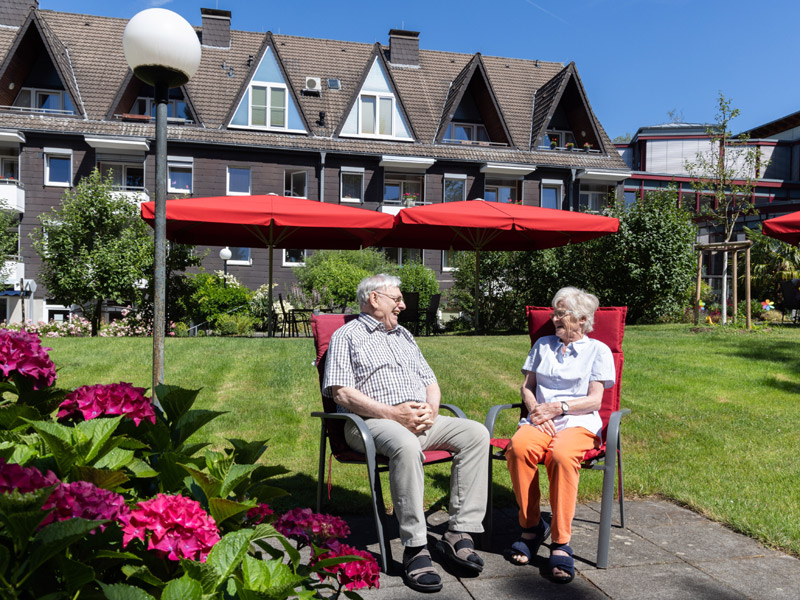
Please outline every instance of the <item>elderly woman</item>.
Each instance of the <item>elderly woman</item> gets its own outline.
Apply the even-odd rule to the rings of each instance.
[[[512,563],[528,564],[536,554],[540,546],[552,532],[552,540],[548,571],[551,580],[566,584],[574,578],[574,563],[569,542],[571,538],[571,522],[575,513],[581,459],[587,450],[599,447],[602,424],[599,414],[604,388],[613,387],[615,380],[615,371],[611,350],[604,344],[585,335],[593,329],[594,314],[600,303],[595,296],[573,287],[565,287],[558,291],[552,301],[555,335],[542,337],[534,344],[522,368],[525,379],[521,389],[522,400],[528,410],[528,417],[521,420],[507,451],[507,461],[519,510],[519,520],[522,530],[521,538],[512,545],[510,552]],[[538,465],[543,460],[548,474],[552,515],[552,525],[541,517]]]

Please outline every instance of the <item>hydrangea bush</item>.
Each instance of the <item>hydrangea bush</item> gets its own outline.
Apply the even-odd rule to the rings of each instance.
[[[159,404],[128,382],[83,386],[69,393],[55,392],[56,370],[38,336],[30,331],[0,331],[0,598],[85,598],[186,600],[272,598],[357,598],[356,590],[379,585],[379,571],[374,557],[341,541],[350,531],[343,519],[299,507],[277,516],[266,501],[284,493],[265,480],[287,472],[283,467],[258,464],[266,448],[265,441],[228,440],[230,447],[210,451],[205,443],[190,443],[200,428],[223,413],[192,409],[198,391],[160,385],[154,390]]]

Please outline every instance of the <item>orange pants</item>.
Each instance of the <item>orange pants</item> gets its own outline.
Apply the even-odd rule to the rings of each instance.
[[[506,454],[507,463],[519,509],[519,523],[524,528],[535,527],[540,521],[540,495],[538,471],[538,465],[543,459],[548,474],[552,515],[551,534],[553,543],[569,543],[571,536],[571,523],[575,513],[581,460],[587,450],[599,447],[601,439],[583,427],[573,427],[562,430],[552,437],[533,426],[526,425],[519,428],[512,438]]]

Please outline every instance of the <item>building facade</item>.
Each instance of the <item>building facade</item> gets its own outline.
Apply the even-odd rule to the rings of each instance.
[[[567,210],[599,209],[608,193],[619,193],[630,172],[595,116],[574,64],[421,50],[419,32],[390,30],[387,44],[367,44],[232,30],[229,11],[201,8],[202,26],[196,29],[203,51],[199,70],[185,86],[170,91],[168,138],[168,197],[279,194],[394,213],[406,205],[480,198]],[[42,10],[35,0],[12,0],[0,6],[0,198],[19,213],[20,246],[18,256],[9,258],[13,273],[5,282],[6,319],[19,320],[24,306],[27,319],[63,318],[68,311],[36,280],[40,262],[29,241],[40,214],[59,204],[62,194],[95,168],[113,175],[117,191],[136,201],[148,200],[155,187],[155,136],[153,89],[134,77],[124,58],[121,39],[127,20]],[[228,271],[253,289],[267,280],[267,250],[260,248],[233,248]],[[410,248],[386,251],[394,261],[421,258],[446,287],[452,282],[449,253]],[[276,281],[284,292],[293,280],[292,271],[312,249],[275,249]],[[210,248],[204,268],[222,269],[218,248]]]

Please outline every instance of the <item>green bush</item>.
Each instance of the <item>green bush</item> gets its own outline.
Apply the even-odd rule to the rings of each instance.
[[[173,330],[176,337],[188,337],[188,332],[189,326],[185,323],[181,322],[176,322]]]
[[[267,331],[269,322],[270,307],[269,294],[269,284],[263,284],[256,290],[251,299],[249,306],[250,313],[254,320],[255,328],[259,331]],[[273,299],[272,304],[273,318],[277,318],[277,315],[281,313],[281,309],[278,300],[277,293],[273,293]],[[273,288],[277,285],[278,284],[273,284]]]
[[[188,308],[190,316],[195,323],[210,322],[212,326],[217,327],[217,322],[221,315],[235,311],[246,311],[253,293],[231,275],[227,275],[227,287],[223,274],[218,272],[216,273],[200,273],[194,276],[194,291],[191,296]]]
[[[383,253],[372,248],[355,251],[333,250],[323,250],[316,252],[307,258],[304,266],[294,268],[294,273],[304,294],[310,297],[317,291],[320,296],[320,303],[325,306],[330,305],[353,304],[356,298],[356,292],[359,282],[365,277],[379,273],[392,271],[397,268],[387,261]]]
[[[430,297],[440,291],[439,283],[436,278],[434,271],[417,261],[410,261],[405,263],[400,267],[396,269],[395,274],[401,279],[403,292],[408,292],[410,291],[419,293],[419,304],[420,310],[428,306]]]

